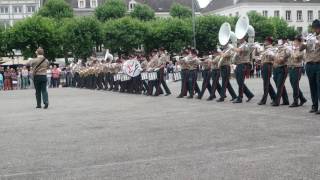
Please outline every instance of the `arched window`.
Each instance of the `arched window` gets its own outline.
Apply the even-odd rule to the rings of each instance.
[[[90,0],[90,4],[91,8],[95,8],[99,5],[98,4],[97,0]]]
[[[78,8],[85,8],[86,5],[85,0],[78,0]]]
[[[135,5],[138,3],[134,0],[130,0],[129,3],[129,11],[133,11],[135,7]]]

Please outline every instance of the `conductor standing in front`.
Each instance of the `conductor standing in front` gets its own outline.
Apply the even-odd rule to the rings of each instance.
[[[39,47],[36,51],[35,54],[36,52],[37,57],[32,60],[31,59],[30,66],[34,69],[33,73],[34,79],[34,85],[36,92],[36,100],[37,104],[36,108],[41,108],[41,96],[43,101],[44,107],[44,109],[47,109],[49,105],[48,97],[47,86],[46,87],[47,81],[46,72],[49,66],[49,62],[44,56],[44,52],[43,48]]]

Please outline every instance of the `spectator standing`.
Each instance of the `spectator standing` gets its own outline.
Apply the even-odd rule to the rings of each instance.
[[[2,73],[0,73],[0,91],[3,90],[3,83],[4,85],[3,81],[4,79]]]
[[[66,68],[63,68],[61,72],[60,73],[60,79],[59,84],[63,87],[67,86],[66,85]]]
[[[46,73],[47,79],[47,87],[50,88],[53,86],[52,81],[52,67],[50,64],[49,68]]]
[[[10,72],[12,83],[12,88],[13,90],[17,90],[18,88],[18,77],[17,73],[15,69],[11,68]]]
[[[70,65],[69,64],[66,68],[66,87],[72,87],[72,82],[73,76],[72,78],[73,75],[72,74]]]
[[[34,78],[33,73],[33,69],[34,68],[30,67],[29,76],[29,84],[30,88],[34,88],[34,80],[33,82]]]
[[[21,73],[22,79],[22,89],[27,89],[28,85],[28,79],[29,73],[27,68],[25,67],[27,66],[23,66]]]
[[[16,72],[17,74],[17,89],[22,89],[22,69],[18,67]]]
[[[11,74],[9,68],[7,68],[4,73],[4,90],[12,90],[12,85]]]
[[[52,76],[53,84],[53,88],[57,88],[59,84],[60,72],[56,65],[55,64],[52,70]]]

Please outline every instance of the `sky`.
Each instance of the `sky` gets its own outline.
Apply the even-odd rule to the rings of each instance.
[[[207,6],[207,4],[212,0],[198,0],[199,3],[201,8],[203,8]]]

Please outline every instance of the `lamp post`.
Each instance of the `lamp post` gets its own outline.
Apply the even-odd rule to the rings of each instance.
[[[196,44],[195,29],[195,7],[194,0],[192,0],[192,22],[193,36],[193,46],[196,50]]]

